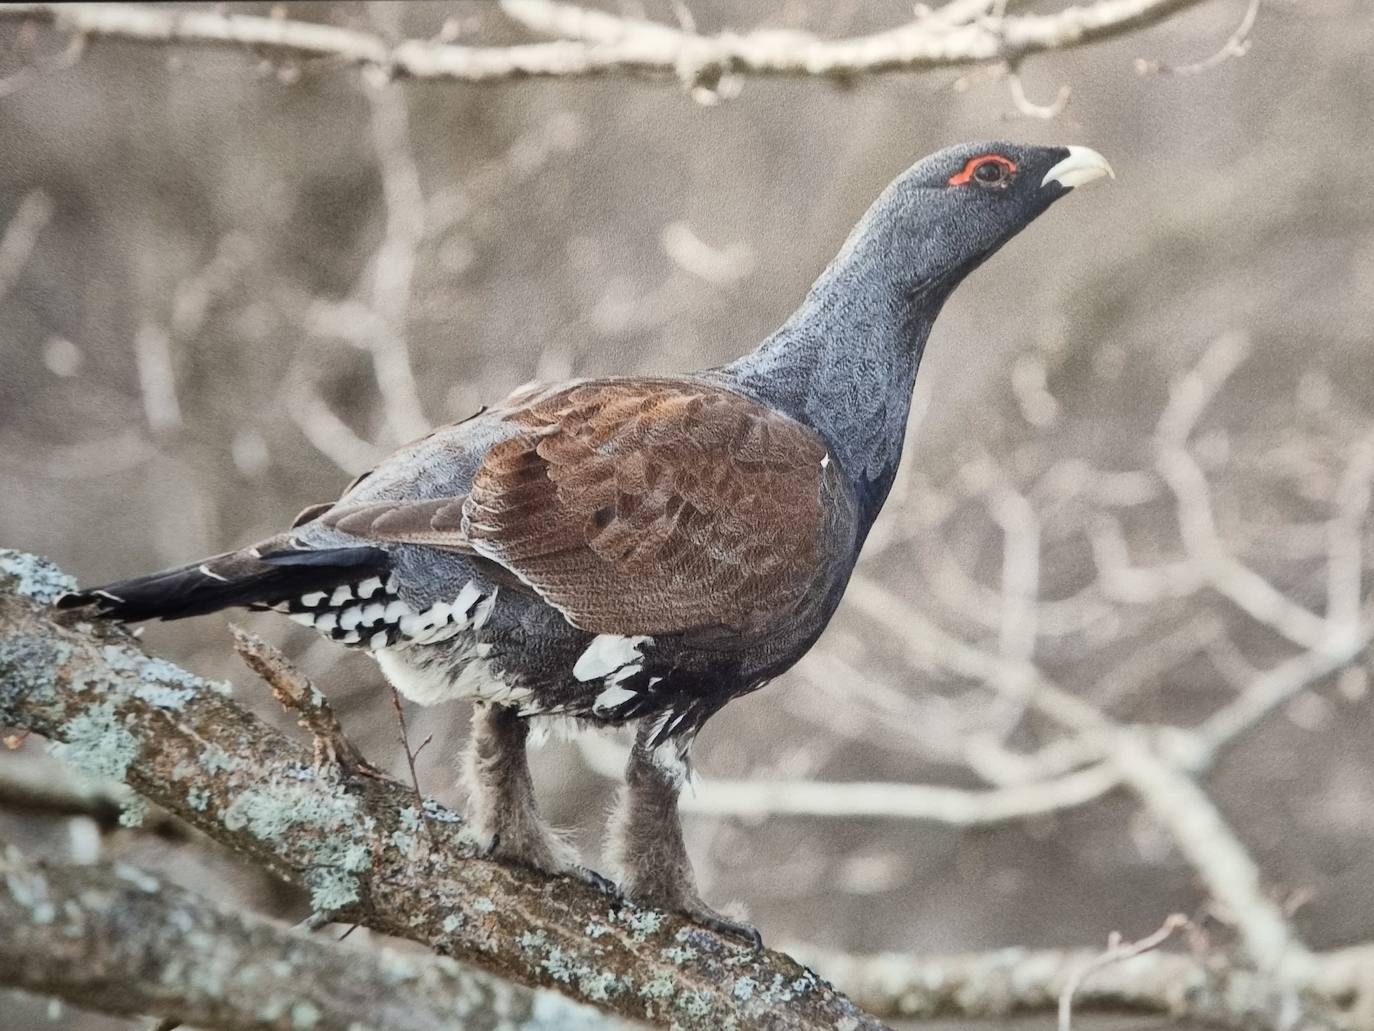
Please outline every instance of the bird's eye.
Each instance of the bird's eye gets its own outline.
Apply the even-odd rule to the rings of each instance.
[[[985,154],[969,160],[960,172],[948,179],[951,186],[958,186],[970,184],[997,189],[1004,188],[1009,185],[1015,174],[1017,166],[1013,161],[999,154]]]
[[[974,177],[978,182],[989,184],[1001,181],[1005,175],[1004,166],[994,161],[984,161],[975,166]]]

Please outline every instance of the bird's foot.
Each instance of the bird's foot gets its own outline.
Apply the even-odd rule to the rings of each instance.
[[[490,835],[480,854],[482,858],[521,866],[554,876],[565,876],[585,883],[604,895],[618,902],[623,898],[619,885],[615,882],[579,862],[573,849],[554,835],[544,840],[526,840],[515,843],[498,832]]]
[[[622,897],[640,906],[681,914],[691,921],[722,936],[742,942],[757,951],[763,948],[762,937],[758,929],[748,924],[731,919],[709,907],[692,890],[685,890],[684,886],[661,883],[650,890],[626,888]]]
[[[506,827],[479,836],[486,840],[479,853],[483,858],[524,867],[554,876],[574,876],[598,886],[592,878],[604,879],[581,865],[575,849],[555,832],[545,826],[526,824],[516,827]]]

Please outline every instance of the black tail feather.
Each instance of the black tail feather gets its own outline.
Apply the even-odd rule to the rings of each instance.
[[[226,553],[200,562],[65,595],[56,601],[59,608],[94,607],[99,613],[127,623],[151,619],[173,620],[201,615],[236,606],[268,607],[313,591],[324,590],[386,572],[389,560],[385,550],[369,547],[327,549],[287,549],[260,554],[253,550]]]

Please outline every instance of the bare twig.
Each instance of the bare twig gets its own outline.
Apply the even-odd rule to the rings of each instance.
[[[1109,766],[1095,765],[1051,779],[981,791],[920,784],[869,782],[839,783],[792,779],[754,780],[695,779],[679,801],[682,812],[708,816],[753,819],[775,816],[877,819],[932,822],[965,827],[986,825],[1036,817],[1082,805],[1105,794],[1120,784],[1120,778]],[[588,766],[603,776],[618,778],[625,765],[625,748],[584,734],[577,743]]]
[[[283,408],[312,446],[348,475],[355,476],[376,464],[385,456],[385,452],[362,438],[337,415],[309,381],[303,368],[287,378]]]
[[[1008,84],[1013,103],[1019,112],[1029,117],[1046,120],[1051,120],[1060,116],[1067,107],[1072,94],[1071,88],[1063,83],[1057,89],[1055,99],[1048,104],[1040,104],[1030,100],[1025,90],[1020,73],[1014,69],[1008,73]]]
[[[1124,942],[1118,932],[1113,932],[1106,950],[1074,971],[1067,980],[1059,995],[1058,1006],[1058,1031],[1072,1031],[1072,1016],[1074,996],[1089,977],[1106,967],[1156,949],[1177,931],[1189,925],[1189,919],[1181,914],[1171,914],[1155,932],[1134,942]]]
[[[389,691],[398,726],[398,738],[406,759],[410,782],[419,811],[423,812],[424,800],[419,784],[415,761],[418,750],[412,751],[409,744],[407,723],[400,695],[394,686],[390,686]],[[429,823],[425,822],[426,831],[433,841],[433,831]],[[428,743],[431,738],[426,738],[421,747]]]
[[[14,214],[6,225],[0,240],[0,299],[9,293],[37,243],[38,236],[51,219],[55,205],[43,190],[35,189],[25,194]]]
[[[170,337],[162,327],[152,322],[144,322],[135,333],[134,352],[145,416],[150,430],[155,434],[170,432],[180,428],[183,422],[177,392]]]
[[[1118,726],[1089,703],[1070,694],[1029,663],[1009,663],[951,635],[874,583],[855,577],[847,596],[874,620],[893,627],[925,663],[934,662],[945,669],[1028,699],[1029,704],[1091,745],[1103,761],[1109,762],[1172,836],[1215,898],[1229,909],[1250,955],[1261,967],[1290,980],[1303,977],[1308,967],[1308,953],[1294,938],[1280,909],[1261,890],[1258,868],[1205,793],[1187,775],[1155,751],[1142,731]]]
[[[405,96],[397,91],[369,87],[364,91],[370,104],[372,134],[381,174],[386,214],[384,237],[372,260],[368,298],[373,318],[366,323],[372,330],[367,340],[390,434],[398,444],[422,435],[429,430],[411,365],[407,336],[407,321],[418,248],[425,235],[426,204],[409,140],[409,119]]]
[[[1259,12],[1261,0],[1249,0],[1240,24],[1219,50],[1199,61],[1182,65],[1170,65],[1159,61],[1137,58],[1135,64],[1136,71],[1141,75],[1150,74],[1189,76],[1199,74],[1209,70],[1230,59],[1242,57],[1248,53],[1251,43],[1249,38]]]
[[[230,626],[235,648],[246,665],[269,685],[276,700],[287,710],[296,714],[300,726],[312,734],[316,766],[322,768],[328,764],[337,765],[347,775],[371,768],[355,745],[346,735],[326,697],[274,647],[255,635],[236,626]]]
[[[86,46],[86,38],[82,33],[74,36],[60,52],[40,56],[14,73],[0,80],[0,99],[11,96],[49,74],[66,70],[76,65],[84,55]]]

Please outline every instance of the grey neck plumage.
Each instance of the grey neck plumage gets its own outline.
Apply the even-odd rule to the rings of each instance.
[[[812,287],[800,308],[754,351],[716,372],[727,384],[816,429],[826,441],[853,488],[860,506],[860,536],[866,535],[889,492],[898,467],[918,366],[932,324],[953,284],[940,275],[921,273],[938,267],[927,254],[930,242],[892,231],[899,220],[879,214],[880,202],[855,229],[844,247]]]

